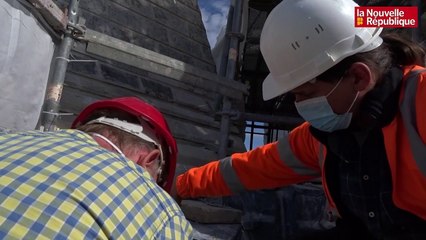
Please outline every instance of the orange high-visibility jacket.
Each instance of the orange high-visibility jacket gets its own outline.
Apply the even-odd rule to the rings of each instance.
[[[319,141],[314,138],[309,129],[309,124],[305,123],[291,131],[288,135],[278,141],[265,145],[244,153],[236,153],[226,158],[212,162],[201,167],[191,169],[177,178],[177,192],[182,198],[208,196],[225,196],[245,190],[256,190],[281,187],[316,179],[321,176],[326,195],[331,207],[335,207],[333,200],[329,193],[325,179],[326,172],[323,166],[326,153],[326,149]],[[399,110],[390,124],[382,128],[386,152],[392,176],[393,193],[392,197],[396,206],[426,220],[426,72],[424,68],[417,66],[405,67],[399,102]]]

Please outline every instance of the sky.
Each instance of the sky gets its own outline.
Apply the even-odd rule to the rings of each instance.
[[[230,3],[230,0],[198,0],[199,7],[201,11],[202,17],[206,30],[208,40],[210,44],[211,48],[213,48],[215,44],[217,39],[216,39],[219,32],[222,26],[226,26],[227,17]]]

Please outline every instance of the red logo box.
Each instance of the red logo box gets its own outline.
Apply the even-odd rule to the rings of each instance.
[[[419,19],[418,18],[418,7],[404,7],[400,6],[386,7],[376,7],[362,6],[360,7],[355,7],[355,16],[354,21],[355,27],[372,27],[395,28],[417,28]]]

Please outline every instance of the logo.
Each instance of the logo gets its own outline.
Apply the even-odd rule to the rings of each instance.
[[[404,7],[400,6],[388,7],[374,7],[362,6],[360,7],[355,7],[355,27],[373,27],[396,28],[418,28],[418,7]]]

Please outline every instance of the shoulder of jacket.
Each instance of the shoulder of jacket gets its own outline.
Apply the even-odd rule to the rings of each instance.
[[[310,128],[311,125],[307,122],[305,122],[303,123],[292,130],[291,129],[290,134],[295,134],[300,135],[298,134],[307,135],[311,135]]]

